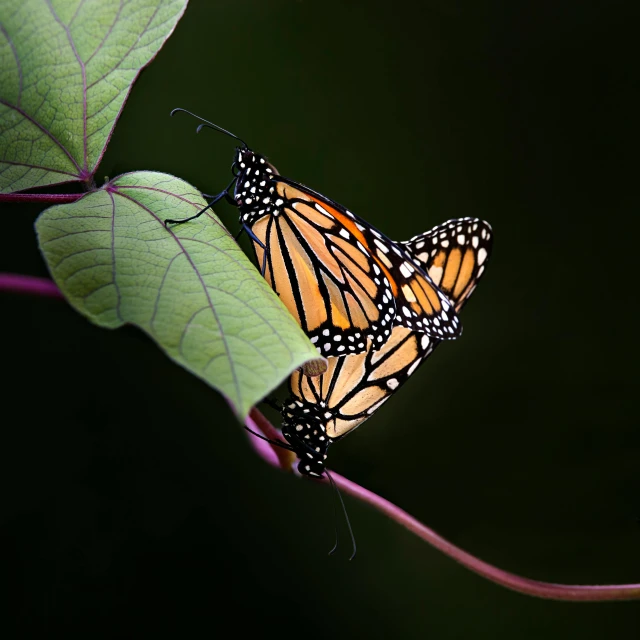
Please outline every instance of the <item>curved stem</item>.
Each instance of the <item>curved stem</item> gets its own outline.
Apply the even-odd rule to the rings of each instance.
[[[17,274],[0,273],[0,291],[4,291],[64,299],[63,295],[53,281],[49,279]]]
[[[333,479],[342,491],[372,506],[434,547],[463,566],[495,583],[524,594],[548,599],[581,602],[588,601],[603,601],[640,599],[640,584],[604,585],[571,585],[551,583],[529,579],[498,568],[472,555],[451,543],[402,509],[380,496],[332,471]],[[248,419],[252,427],[258,429],[269,439],[280,438],[279,433],[260,411],[254,408]],[[275,466],[281,466],[276,461],[276,457],[270,456],[266,461]],[[290,459],[283,468],[291,470]],[[278,461],[281,458],[275,450]],[[264,443],[267,447],[272,448],[268,443]]]
[[[571,585],[551,583],[525,578],[498,568],[472,555],[451,543],[400,508],[380,496],[333,472],[333,479],[342,491],[372,506],[463,566],[495,583],[520,593],[547,599],[578,602],[591,601],[633,600],[640,599],[640,584],[598,585]],[[13,274],[0,274],[0,289],[45,296],[63,297],[55,284],[49,280]],[[276,467],[291,471],[296,457],[290,452],[250,436],[253,447],[264,460]],[[281,438],[280,433],[259,410],[254,407],[245,421],[252,430],[260,431],[269,439],[277,440]]]
[[[33,202],[53,204],[58,204],[74,202],[78,200],[85,195],[84,193],[72,194],[36,194],[13,193],[9,194],[0,194],[0,202]]]
[[[483,561],[449,542],[431,529],[392,503],[332,471],[332,476],[342,491],[371,505],[443,553],[472,571],[498,584],[518,592],[547,599],[574,601],[602,601],[640,599],[640,584],[612,585],[570,585],[551,583],[529,579],[498,568]]]

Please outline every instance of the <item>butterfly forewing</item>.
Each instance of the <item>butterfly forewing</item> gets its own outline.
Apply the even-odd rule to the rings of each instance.
[[[395,300],[388,280],[378,265],[377,261],[359,240],[361,234],[349,216],[312,192],[278,177],[272,179],[275,185],[273,198],[278,207],[277,214],[260,217],[253,223],[252,231],[261,243],[268,247],[265,277],[324,357],[365,352],[368,338],[375,345],[382,345],[389,335],[395,314]],[[254,246],[258,263],[262,264],[264,249],[254,241]]]
[[[234,196],[241,213],[241,222],[251,230],[259,264],[263,265],[264,247],[267,253],[265,277],[324,357],[362,353],[369,338],[373,349],[378,349],[388,337],[393,326],[398,325],[441,339],[455,338],[462,332],[459,320],[446,297],[438,289],[417,260],[413,260],[402,243],[393,242],[368,223],[337,203],[306,187],[282,176],[261,156],[247,149],[239,149],[234,164],[239,170]]]
[[[459,336],[462,328],[456,313],[451,307],[449,300],[437,287],[418,261],[413,258],[402,243],[392,241],[364,220],[343,207],[308,188],[279,177],[280,182],[296,188],[305,197],[313,201],[317,209],[335,222],[342,243],[358,248],[364,255],[373,258],[374,282],[385,289],[382,302],[384,308],[389,307],[388,315],[393,316],[392,303],[395,309],[394,323],[439,339],[451,339]],[[373,348],[377,349],[384,341],[385,332],[378,332],[384,335],[373,336]],[[388,322],[387,312],[380,322]]]

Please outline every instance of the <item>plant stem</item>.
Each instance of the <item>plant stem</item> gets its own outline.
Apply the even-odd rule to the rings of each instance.
[[[352,482],[336,473],[332,473],[333,478],[343,492],[371,505],[443,553],[467,568],[495,583],[521,593],[547,599],[573,601],[600,601],[640,599],[640,584],[612,585],[568,585],[543,582],[519,576],[491,565],[485,562],[454,545],[401,509],[387,500]]]
[[[289,471],[293,471],[293,465],[296,460],[296,456],[292,452],[280,447],[274,446],[249,434],[252,440],[259,440],[263,446],[257,452],[262,456],[262,450],[268,449],[271,454],[275,454],[275,460],[272,459],[268,460],[272,465]],[[267,437],[272,440],[283,440],[281,434],[273,427],[269,421],[259,410],[254,407],[247,418],[247,426],[254,431],[260,431]]]
[[[551,583],[525,578],[498,568],[485,562],[454,545],[400,508],[380,496],[333,472],[332,477],[343,492],[372,506],[463,566],[493,582],[520,593],[546,599],[580,602],[591,601],[635,600],[640,598],[640,584],[596,585],[571,585]],[[0,290],[12,291],[29,294],[62,298],[62,294],[51,280],[15,274],[0,274]],[[295,457],[291,452],[263,441],[249,434],[254,450],[269,464],[292,472]],[[260,411],[254,407],[246,421],[248,427],[255,431],[260,431],[266,437],[273,440],[281,439],[280,434]]]
[[[435,548],[472,571],[493,582],[520,593],[546,599],[580,602],[591,601],[633,600],[640,599],[640,584],[602,585],[571,585],[551,583],[529,579],[498,568],[472,555],[453,544],[391,502],[332,471],[333,479],[342,491],[370,505],[410,531]],[[279,433],[261,412],[254,407],[248,419],[249,427],[258,429],[269,439],[280,439]],[[270,454],[266,461],[275,466],[279,466],[274,456]],[[264,443],[273,450],[279,460],[277,447]],[[284,468],[291,471],[290,460]]]
[[[0,273],[0,291],[8,291],[18,293],[58,298],[63,299],[65,298],[53,281],[49,279],[17,274]]]
[[[14,193],[10,194],[0,194],[0,202],[32,202],[54,204],[58,204],[74,202],[78,200],[85,195],[84,193],[74,194],[35,194]]]

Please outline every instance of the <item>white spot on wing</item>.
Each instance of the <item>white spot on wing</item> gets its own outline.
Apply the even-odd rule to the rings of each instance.
[[[388,253],[389,249],[385,244],[376,238],[375,240],[374,238],[374,242],[379,248],[379,249],[385,253]]]
[[[439,285],[443,274],[443,267],[433,266],[429,269],[428,274],[436,285]]]
[[[402,274],[405,278],[409,278],[410,277],[413,270],[406,262],[404,262],[400,265],[399,269]]]
[[[416,360],[418,361],[414,362],[408,370],[407,373],[408,376],[412,375],[420,364],[421,362],[421,360]]]
[[[333,218],[320,204],[316,203],[315,206],[317,210],[326,216],[332,218],[333,220]]]

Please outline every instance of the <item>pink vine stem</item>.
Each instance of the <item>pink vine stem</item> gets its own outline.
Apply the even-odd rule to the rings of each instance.
[[[0,194],[0,202],[17,202],[24,203],[31,202],[43,204],[59,204],[75,202],[81,198],[86,193],[70,194],[35,194],[13,193],[11,194]]]
[[[472,555],[451,543],[396,505],[340,475],[332,471],[332,477],[343,492],[373,507],[410,531],[429,544],[468,569],[493,582],[520,593],[546,599],[581,602],[591,601],[640,600],[640,584],[598,585],[572,585],[551,583],[525,578],[498,568]],[[6,273],[0,275],[0,290],[43,296],[63,297],[54,283],[46,279]],[[248,433],[253,448],[269,465],[292,472],[296,457],[291,452],[263,441]],[[247,427],[272,440],[281,440],[281,434],[258,409],[253,408],[246,420]]]
[[[524,594],[547,599],[579,602],[594,601],[631,600],[640,599],[640,584],[604,585],[572,585],[551,583],[525,578],[498,568],[474,556],[454,545],[396,505],[335,472],[331,472],[332,477],[342,492],[370,505],[410,531],[426,542],[465,567],[495,583]],[[280,433],[257,408],[253,408],[246,421],[249,428],[262,434],[272,440],[282,440]],[[263,450],[269,448],[273,449],[263,458],[271,465],[291,471],[296,458],[291,453],[262,441],[262,446],[257,451],[261,456]]]
[[[0,291],[7,291],[15,293],[59,298],[63,299],[64,297],[54,282],[48,279],[16,274],[4,273],[0,273]]]

